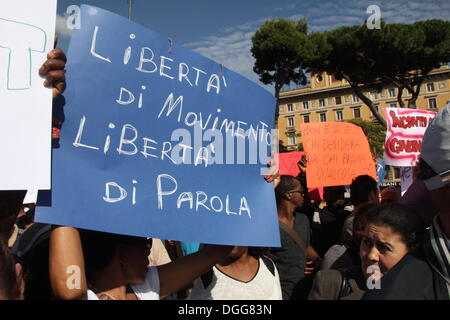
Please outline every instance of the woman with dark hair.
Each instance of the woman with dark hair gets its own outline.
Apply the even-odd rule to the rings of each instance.
[[[264,248],[235,246],[228,256],[219,262],[210,270],[201,277],[195,280],[189,299],[194,300],[282,300],[281,286],[278,272],[272,260],[264,256]]]
[[[338,270],[322,270],[317,275],[309,299],[314,300],[357,300],[361,299],[366,290],[378,288],[381,279],[400,261],[412,250],[417,247],[425,230],[421,221],[410,209],[399,204],[390,205],[378,205],[371,208],[367,213],[367,221],[361,241],[359,253],[361,261],[360,269],[356,272],[350,273]]]
[[[373,275],[373,270],[379,270],[381,278],[385,275],[410,251],[416,249],[425,231],[423,224],[419,218],[408,208],[399,204],[394,204],[381,207],[378,206],[369,211],[367,223],[360,248],[361,264],[362,270],[367,278]]]
[[[76,228],[62,226],[53,228],[50,239],[50,261],[49,265],[51,285],[56,298],[67,300],[79,299],[98,300],[156,300],[165,297],[186,287],[195,279],[210,269],[216,262],[221,260],[228,254],[232,247],[208,245],[200,252],[195,253],[161,266],[155,267],[150,267],[148,258],[152,243],[151,239],[83,230],[79,232]]]

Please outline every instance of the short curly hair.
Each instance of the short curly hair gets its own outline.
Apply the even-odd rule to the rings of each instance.
[[[369,210],[367,220],[367,225],[371,224],[388,227],[395,233],[399,234],[409,250],[415,249],[419,244],[426,230],[425,226],[418,216],[409,208],[403,205],[395,203],[396,204],[382,205],[377,205]]]
[[[275,189],[275,193],[277,205],[279,205],[280,202],[284,194],[294,189],[296,185],[295,181],[299,182],[299,180],[295,177],[288,175],[281,175],[280,177],[280,181],[278,185]]]
[[[350,189],[350,198],[353,205],[356,205],[367,202],[369,199],[369,193],[372,191],[377,191],[377,183],[373,177],[366,175],[362,175],[357,177],[352,181]]]

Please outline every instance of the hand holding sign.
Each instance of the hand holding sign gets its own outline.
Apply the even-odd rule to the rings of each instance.
[[[54,49],[47,54],[47,59],[44,63],[39,70],[39,74],[45,78],[44,86],[53,86],[52,94],[54,99],[60,95],[64,92],[66,86],[65,77],[65,66],[67,60],[65,54],[62,50],[57,48],[58,49]]]
[[[306,173],[307,164],[308,162],[308,158],[306,154],[304,154],[300,157],[302,158],[297,162],[298,169],[299,167],[300,172],[304,172]]]

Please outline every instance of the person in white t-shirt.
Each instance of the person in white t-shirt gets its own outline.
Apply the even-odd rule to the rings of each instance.
[[[268,258],[262,255],[262,248],[235,246],[229,255],[201,277],[195,280],[194,285],[189,297],[190,300],[281,300],[282,296],[280,282],[278,273],[274,263]]]
[[[196,278],[203,274],[230,252],[233,247],[209,245],[199,252],[184,257],[164,265],[148,267],[152,239],[76,229],[71,227],[54,226],[50,238],[49,267],[51,284],[54,296],[58,299],[69,300],[79,299],[100,300],[156,300],[174,293],[186,287]]]

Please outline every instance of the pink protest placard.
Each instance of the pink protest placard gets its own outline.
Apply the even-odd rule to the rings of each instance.
[[[423,135],[427,127],[437,112],[421,110],[401,108],[384,108],[383,110],[387,124],[387,128],[383,161],[388,165],[403,167],[411,167],[415,165],[420,155]]]

